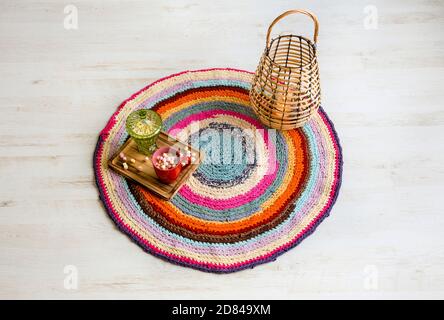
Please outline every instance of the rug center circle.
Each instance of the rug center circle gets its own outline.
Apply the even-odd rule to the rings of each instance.
[[[243,128],[226,123],[211,122],[208,126],[200,129],[189,137],[189,143],[203,151],[205,155],[204,161],[193,175],[203,184],[213,187],[226,187],[236,185],[250,176],[253,169],[257,166],[256,155],[256,150],[253,138],[249,132]]]

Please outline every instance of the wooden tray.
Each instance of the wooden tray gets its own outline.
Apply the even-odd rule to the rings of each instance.
[[[157,176],[152,165],[151,160],[145,161],[146,156],[138,151],[136,143],[132,138],[129,138],[113,157],[108,162],[108,166],[123,176],[139,183],[158,195],[163,198],[168,200],[172,198],[180,188],[187,180],[190,175],[194,172],[203,160],[203,153],[190,147],[192,152],[197,155],[195,163],[192,163],[183,169],[176,181],[170,184],[166,184],[157,179]],[[182,149],[188,145],[161,131],[157,140],[158,147],[169,146],[173,146],[174,145]],[[126,162],[129,166],[128,170],[125,170],[122,165],[124,161],[118,156],[122,151],[128,159]],[[135,159],[136,163],[132,164],[129,159],[131,158]],[[137,170],[137,166],[142,166],[142,171]]]

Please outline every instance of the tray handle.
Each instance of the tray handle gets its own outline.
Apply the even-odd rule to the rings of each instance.
[[[277,22],[278,22],[285,17],[292,14],[303,14],[308,16],[313,20],[314,24],[314,36],[313,38],[315,45],[317,42],[319,30],[319,22],[317,17],[311,12],[306,10],[298,9],[293,9],[295,10],[290,10],[283,13],[276,18],[271,24],[268,29],[266,40],[266,44],[268,48],[270,44],[270,38],[272,29]]]

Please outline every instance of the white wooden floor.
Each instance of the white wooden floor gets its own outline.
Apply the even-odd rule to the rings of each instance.
[[[168,298],[173,299],[232,298],[444,298],[444,69],[444,0],[245,1],[241,0],[220,1],[88,0],[0,0],[0,298]],[[322,223],[315,234],[273,263],[231,275],[212,275],[172,265],[146,254],[115,227],[100,203],[93,176],[92,156],[98,134],[119,103],[144,86],[160,77],[187,69],[214,67],[234,67],[253,71],[263,50],[266,28],[275,16],[295,6],[310,9],[320,16],[319,56],[324,106],[336,126],[342,143],[345,163],[342,190],[330,217]],[[293,17],[282,23],[280,29],[311,34],[309,19]],[[64,29],[65,5],[74,4],[78,11],[78,30]],[[65,287],[65,267],[72,265],[78,272],[78,288]],[[373,30],[368,24],[374,9],[378,11],[378,28]]]

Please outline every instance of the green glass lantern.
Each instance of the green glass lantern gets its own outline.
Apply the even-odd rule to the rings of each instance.
[[[126,121],[126,129],[129,135],[134,139],[137,144],[139,151],[140,152],[146,155],[152,154],[157,148],[156,141],[162,127],[162,120],[158,113],[154,111],[146,109],[141,109],[131,113],[128,117]]]

